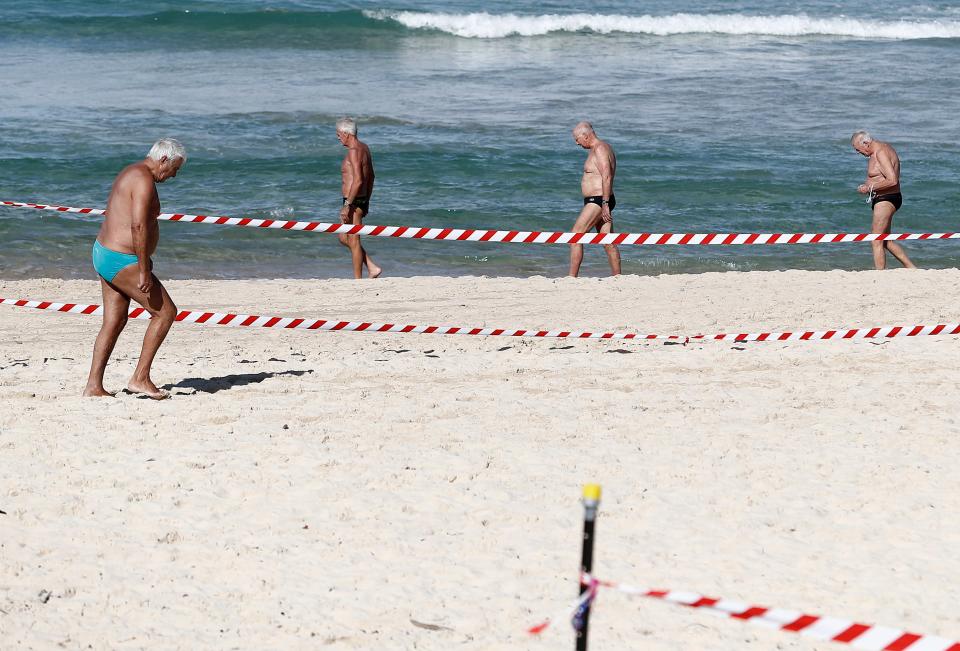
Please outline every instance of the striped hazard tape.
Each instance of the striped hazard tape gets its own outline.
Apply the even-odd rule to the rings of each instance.
[[[551,338],[694,341],[708,340],[742,342],[753,341],[799,341],[845,339],[872,339],[960,334],[960,323],[932,325],[892,326],[814,331],[801,331],[681,335],[642,334],[631,332],[598,332],[554,329],[550,330],[460,326],[433,326],[306,318],[254,315],[185,310],[178,313],[176,320],[180,322],[235,327],[366,332]],[[102,315],[102,307],[95,304],[63,303],[22,299],[0,298],[0,304],[73,314]],[[150,315],[143,307],[130,307],[129,317],[135,319],[149,319]]]
[[[797,633],[814,639],[848,644],[854,648],[868,651],[960,651],[960,642],[937,636],[912,633],[902,629],[860,623],[847,619],[807,614],[794,610],[751,605],[738,601],[707,597],[697,593],[681,591],[655,590],[584,577],[584,583],[595,586],[591,593],[596,594],[596,587],[616,590],[626,594],[656,599],[677,605],[699,609],[718,615],[754,623],[769,628]],[[547,620],[527,630],[532,634],[538,634],[547,629],[554,620]],[[582,596],[568,612],[574,613],[586,600]]]
[[[335,234],[345,234],[413,239],[545,244],[648,245],[765,245],[788,244],[842,243],[899,240],[933,240],[960,239],[960,233],[684,233],[615,233],[611,234],[493,230],[338,224],[323,222],[243,218],[172,213],[161,213],[158,218],[167,221],[197,223]],[[0,201],[1,206],[93,215],[103,215],[106,210],[8,201]]]

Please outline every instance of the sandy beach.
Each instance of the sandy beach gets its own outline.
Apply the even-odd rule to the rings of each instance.
[[[572,632],[564,623],[533,639],[524,629],[570,604],[576,593],[583,482],[604,486],[595,562],[597,576],[653,587],[690,591],[959,638],[960,533],[956,391],[960,350],[958,337],[783,343],[704,342],[692,344],[274,331],[175,325],[154,366],[154,379],[174,394],[169,401],[80,398],[99,319],[0,306],[0,452],[0,647],[22,649],[546,649],[571,648]],[[179,307],[303,317],[456,325],[607,330],[686,334],[960,322],[960,270],[833,272],[794,271],[581,279],[406,278],[371,281],[174,281],[167,284]],[[651,601],[605,592],[592,611],[591,649],[833,649],[837,646]],[[0,281],[0,297],[100,303],[94,281]],[[131,321],[107,370],[106,388],[121,389],[133,369],[145,323]]]

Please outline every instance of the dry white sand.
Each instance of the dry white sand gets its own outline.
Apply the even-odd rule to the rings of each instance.
[[[569,604],[576,592],[583,482],[604,485],[595,568],[601,577],[891,625],[950,637],[960,636],[956,606],[960,581],[960,446],[956,416],[960,338],[744,344],[540,340],[452,336],[321,333],[175,326],[155,365],[154,379],[174,392],[171,401],[79,398],[100,319],[0,307],[0,644],[1,648],[134,649],[138,648],[551,649],[570,647],[571,633],[565,624],[531,640],[523,629]],[[596,280],[422,278],[373,281],[177,281],[168,284],[180,308],[434,324],[585,328],[678,334],[960,322],[960,271],[735,273]],[[836,646],[663,604],[603,593],[592,614],[591,644],[595,649],[830,649]],[[0,282],[0,296],[99,303],[94,281]],[[144,322],[130,322],[107,372],[107,388],[123,387],[135,363]]]

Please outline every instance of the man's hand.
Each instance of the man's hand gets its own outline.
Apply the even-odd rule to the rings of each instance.
[[[139,277],[138,288],[145,294],[149,295],[153,286],[152,273],[149,271],[145,271],[141,270],[139,273]]]
[[[871,190],[871,189],[866,183],[859,185],[857,189],[858,193],[863,194],[868,194]]]
[[[601,221],[604,223],[612,223],[612,214],[609,205],[604,204],[601,208]]]
[[[351,215],[353,207],[349,205],[344,205],[340,211],[340,215],[341,223],[348,224],[346,223],[351,223]]]

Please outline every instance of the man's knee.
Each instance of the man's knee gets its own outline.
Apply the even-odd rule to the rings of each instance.
[[[108,318],[104,320],[103,326],[106,330],[116,334],[120,333],[126,325],[128,320],[128,316],[126,312],[121,315],[118,315],[114,318]]]
[[[173,323],[178,313],[178,309],[172,300],[168,300],[158,309],[154,310],[150,310],[151,317],[167,323]]]

